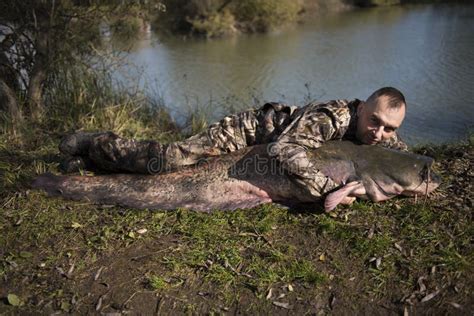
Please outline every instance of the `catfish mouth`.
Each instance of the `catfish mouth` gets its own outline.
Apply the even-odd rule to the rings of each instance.
[[[398,179],[393,177],[389,177],[388,182],[381,178],[370,178],[369,176],[366,189],[369,196],[375,202],[389,199],[399,195],[407,196],[424,195],[426,196],[438,187],[441,181],[437,175],[431,171],[432,162],[425,164],[417,176],[409,177],[405,179],[402,178]]]
[[[413,188],[408,189],[403,191],[402,194],[406,196],[414,196],[422,194],[426,195],[430,193],[436,189],[440,185],[441,181],[440,177],[431,171],[431,167],[432,163],[426,165],[420,173],[421,179],[420,184]]]
[[[404,190],[401,195],[409,196],[423,195],[422,194],[426,195],[430,193],[436,189],[439,185],[441,181],[432,179],[429,181],[423,180],[423,182],[415,188],[410,190]]]
[[[383,187],[383,185],[379,184],[377,181],[373,180],[373,181],[377,187],[378,191],[383,195],[384,199],[389,199],[399,194],[400,193],[390,193],[386,191]]]
[[[401,194],[402,190],[397,190],[397,185],[392,184],[388,185],[382,181],[378,181],[372,178],[369,178],[364,187],[366,188],[367,196],[369,198],[373,201],[376,202],[387,200],[392,198],[400,194]],[[393,188],[393,192],[389,192],[386,188]]]

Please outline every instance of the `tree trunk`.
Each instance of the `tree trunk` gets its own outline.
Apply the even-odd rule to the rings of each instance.
[[[6,114],[6,118],[11,121],[13,128],[17,128],[20,123],[21,123],[23,119],[21,111],[18,106],[18,104],[15,93],[7,84],[5,81],[0,78],[0,111]]]
[[[48,50],[47,34],[42,32],[38,32],[36,42],[36,51],[34,65],[30,77],[27,93],[28,102],[30,113],[33,119],[40,120],[44,112],[43,95],[43,86],[47,76],[48,58],[47,54]]]
[[[19,90],[18,78],[13,68],[9,59],[4,51],[0,51],[0,113],[2,113],[2,119],[6,119],[5,118],[11,122],[14,129],[20,124],[23,118],[21,111],[18,105],[17,98],[17,94]],[[6,50],[4,46],[2,49]]]

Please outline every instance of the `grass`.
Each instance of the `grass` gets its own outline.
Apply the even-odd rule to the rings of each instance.
[[[162,310],[223,311],[227,308],[236,309],[240,301],[246,302],[246,311],[256,313],[280,308],[271,302],[289,302],[291,307],[301,311],[311,309],[312,297],[318,297],[324,309],[329,310],[325,296],[336,294],[342,307],[356,299],[362,302],[374,301],[397,306],[394,302],[417,292],[419,277],[426,277],[427,292],[442,291],[431,308],[448,311],[455,308],[445,303],[452,300],[463,306],[470,306],[473,258],[471,241],[473,230],[470,211],[466,207],[470,197],[462,195],[450,196],[450,190],[468,190],[454,187],[450,177],[462,182],[463,164],[472,163],[472,158],[449,159],[453,152],[461,151],[472,155],[472,147],[468,145],[438,148],[438,164],[445,181],[439,193],[447,196],[430,199],[426,205],[409,200],[393,200],[383,204],[358,202],[351,208],[340,209],[332,216],[307,212],[296,213],[276,206],[265,206],[254,209],[205,214],[184,210],[173,212],[154,212],[123,209],[118,207],[106,208],[83,202],[74,202],[46,197],[42,192],[29,191],[28,183],[36,174],[46,171],[56,172],[55,148],[48,146],[32,151],[20,151],[4,142],[0,155],[6,184],[0,193],[3,212],[0,221],[2,253],[0,258],[1,296],[16,294],[24,304],[20,306],[0,305],[0,309],[6,312],[20,312],[67,310],[81,312],[94,310],[95,305],[77,299],[86,298],[86,293],[78,285],[89,282],[86,276],[102,265],[112,270],[117,261],[127,260],[139,271],[132,273],[123,266],[116,269],[106,282],[113,291],[130,293],[152,291],[166,299]],[[417,293],[412,299],[415,307],[428,308],[419,302],[427,293]],[[171,300],[184,303],[179,308],[171,304]],[[459,196],[465,199],[458,207],[455,201]],[[119,285],[132,280],[132,285]]]
[[[30,190],[29,184],[37,174],[58,171],[59,156],[56,147],[62,134],[75,129],[128,131],[128,137],[152,138],[166,141],[183,137],[162,107],[157,113],[139,105],[140,95],[114,95],[105,79],[99,88],[86,73],[59,73],[69,80],[57,80],[58,88],[67,90],[50,96],[52,114],[41,122],[29,122],[14,134],[5,129],[0,136],[0,295],[0,312],[8,314],[69,312],[80,314],[100,312],[165,313],[235,313],[256,314],[280,312],[290,308],[296,315],[316,311],[331,313],[404,311],[426,313],[462,313],[472,309],[473,262],[472,177],[473,142],[416,148],[416,152],[436,157],[435,171],[443,177],[443,184],[426,202],[409,199],[395,199],[379,204],[359,201],[350,207],[341,207],[331,214],[321,214],[318,207],[295,211],[272,205],[231,212],[218,211],[206,214],[181,209],[171,212],[128,209],[50,198],[41,192]],[[67,113],[67,118],[59,121],[60,113]],[[68,108],[74,101],[79,106]]]
[[[426,203],[409,199],[395,199],[381,204],[359,201],[349,208],[340,208],[332,214],[320,214],[311,209],[296,212],[271,205],[232,212],[218,211],[206,214],[185,210],[170,212],[155,212],[102,206],[47,197],[41,192],[31,191],[28,185],[36,175],[46,172],[57,172],[59,159],[56,147],[63,126],[57,126],[57,132],[48,134],[39,127],[33,133],[22,133],[21,143],[10,142],[10,135],[2,134],[0,140],[1,204],[0,230],[0,298],[4,298],[0,311],[8,313],[52,313],[56,311],[86,313],[95,311],[100,296],[102,300],[101,312],[132,310],[148,314],[155,307],[140,303],[140,294],[159,298],[158,308],[164,312],[220,313],[228,311],[247,313],[263,313],[288,308],[301,313],[318,308],[327,312],[367,311],[367,305],[379,311],[386,308],[396,311],[407,309],[424,312],[460,312],[472,307],[473,226],[472,215],[472,143],[422,147],[415,150],[436,158],[435,170],[443,177],[443,185]],[[22,303],[20,307],[8,304],[8,295],[16,295]],[[422,304],[421,300],[431,293],[439,293],[431,301]],[[146,123],[134,115],[132,127]],[[103,273],[96,281],[93,277],[103,267]],[[124,129],[132,118],[124,116]],[[81,115],[90,116],[93,112],[83,111]],[[48,126],[52,122],[44,121],[41,126]],[[165,137],[182,137],[171,133]]]

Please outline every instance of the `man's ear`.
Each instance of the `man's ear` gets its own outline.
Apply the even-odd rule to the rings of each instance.
[[[365,106],[366,106],[366,102],[362,101],[361,101],[357,107],[357,115],[360,117]]]

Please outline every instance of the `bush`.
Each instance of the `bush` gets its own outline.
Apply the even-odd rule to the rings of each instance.
[[[160,15],[159,20],[167,28],[173,32],[186,33],[195,33],[204,35],[208,37],[215,37],[237,33],[237,30],[247,32],[263,32],[274,29],[282,25],[296,21],[298,17],[298,13],[303,10],[303,0],[243,0],[235,1],[213,0],[166,0],[165,4],[167,8],[166,12]]]
[[[202,34],[209,38],[214,37],[220,37],[237,33],[237,29],[235,27],[235,20],[233,15],[226,9],[223,13],[212,13],[207,16],[200,18],[190,19],[189,22],[191,23],[194,33]]]
[[[26,149],[40,145],[47,139],[58,138],[66,134],[77,130],[94,131],[112,131],[127,137],[142,139],[153,139],[167,142],[179,139],[182,136],[179,129],[161,100],[152,100],[146,97],[138,88],[133,91],[127,90],[119,86],[111,77],[111,64],[92,67],[85,64],[73,62],[69,65],[64,65],[53,70],[48,79],[44,95],[44,101],[46,105],[46,114],[40,122],[34,120],[30,117],[25,117],[19,127],[13,129],[8,122],[0,120],[0,139],[17,143]]]
[[[252,31],[263,32],[270,30],[287,23],[297,21],[298,13],[303,9],[302,1],[288,0],[242,0],[236,3],[234,11],[237,20],[242,23],[245,28]]]

